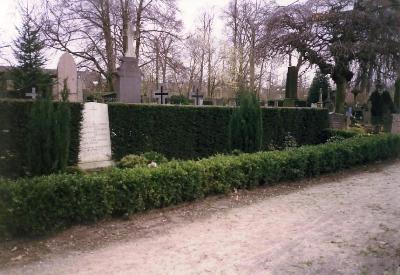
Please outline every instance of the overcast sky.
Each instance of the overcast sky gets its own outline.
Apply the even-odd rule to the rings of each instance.
[[[227,6],[230,0],[177,0],[178,6],[181,12],[183,22],[186,30],[192,29],[202,10],[213,9],[217,19],[216,28],[216,33],[222,33],[223,23],[219,17],[223,8]],[[18,0],[0,0],[0,44],[10,44],[12,40],[17,36],[16,28],[20,23],[20,17],[18,11]],[[55,68],[56,66],[59,54],[54,54],[49,57],[50,59],[48,66],[49,67]],[[277,0],[278,4],[285,5],[292,3],[295,0]],[[9,50],[4,50],[2,56],[7,56],[11,55]],[[34,3],[39,0],[26,0],[30,3]],[[8,63],[3,60],[0,63],[3,64]]]

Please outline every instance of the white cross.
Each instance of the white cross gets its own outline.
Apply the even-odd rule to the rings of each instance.
[[[32,92],[30,93],[26,93],[25,96],[30,97],[35,100],[36,100],[36,99],[38,95],[36,92],[36,88],[34,87],[32,87]]]

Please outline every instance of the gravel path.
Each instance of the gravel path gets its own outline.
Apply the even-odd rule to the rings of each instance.
[[[164,232],[125,241],[117,241],[87,252],[68,251],[47,257],[42,261],[0,270],[0,274],[396,274],[400,274],[400,162],[396,162],[382,167],[376,170],[355,172],[349,176],[336,180],[332,178],[323,184],[315,185],[296,192],[262,200],[236,208],[219,210],[208,217],[195,219],[191,222],[177,223]]]

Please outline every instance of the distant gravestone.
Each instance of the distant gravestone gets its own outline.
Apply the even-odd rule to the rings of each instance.
[[[117,85],[117,97],[118,101],[126,103],[141,103],[141,73],[140,69],[138,65],[138,60],[135,56],[134,45],[134,40],[130,25],[129,24],[127,32],[125,35],[127,40],[127,46],[125,56],[121,58],[121,64],[117,71],[118,80]]]
[[[162,85],[159,92],[155,92],[155,94],[154,94],[157,99],[159,104],[166,104],[166,100],[169,94],[169,93],[164,91],[163,87]]]
[[[400,134],[400,114],[393,114],[392,117],[392,124],[391,133],[396,134]]]
[[[333,113],[329,115],[330,124],[330,128],[337,129],[345,129],[346,127],[346,122],[347,120],[345,115],[343,114]]]
[[[37,92],[36,91],[36,87],[32,87],[31,93],[26,93],[25,96],[30,97],[32,98],[30,99],[36,100],[38,96]]]
[[[76,64],[72,55],[68,53],[64,53],[59,60],[57,68],[57,84],[55,92],[55,98],[59,100],[61,99],[65,81],[69,90],[69,94],[68,99],[71,102],[83,102],[83,95],[82,91],[78,91],[78,79],[77,68]]]
[[[196,99],[195,100],[195,104],[196,106],[200,106],[203,105],[203,101],[204,101],[203,95],[200,95],[199,93],[199,89],[195,89],[197,90],[195,92],[193,88],[192,98]]]
[[[78,165],[81,169],[90,170],[107,167],[111,166],[113,164],[111,160],[112,156],[111,147],[111,143],[108,112],[108,106],[109,105],[91,102],[84,104],[83,115],[80,137],[79,163]]]

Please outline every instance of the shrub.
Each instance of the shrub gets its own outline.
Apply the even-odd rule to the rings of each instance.
[[[168,159],[163,155],[159,153],[150,151],[140,155],[128,155],[123,158],[118,162],[118,166],[121,168],[132,168],[145,167],[152,162],[155,162],[157,165],[162,164],[168,162]]]
[[[28,164],[27,147],[29,134],[29,130],[28,126],[33,105],[33,101],[17,100],[0,100],[0,175],[5,177],[14,178],[27,175],[28,171]],[[71,118],[69,123],[70,131],[69,141],[70,140],[68,163],[70,165],[74,165],[78,162],[79,144],[79,139],[82,105],[77,103],[67,103],[70,109]],[[57,102],[52,104],[54,109],[57,110],[60,103]],[[66,117],[61,118],[66,120]]]
[[[147,163],[148,165],[148,160],[144,157],[140,155],[127,155],[119,161],[118,166],[121,168],[131,168],[146,167]]]
[[[188,98],[183,95],[174,95],[169,98],[169,102],[170,104],[181,105],[190,105],[191,103],[191,102]]]
[[[140,155],[145,152],[152,151],[160,152],[168,158],[185,159],[195,159],[207,157],[220,153],[229,153],[229,122],[234,108],[226,107],[207,107],[175,106],[141,105],[115,104],[109,104],[109,113],[111,132],[113,158],[118,160],[127,155],[132,154]],[[323,109],[299,108],[261,108],[263,127],[263,138],[262,149],[267,149],[269,144],[275,144],[282,148],[283,139],[287,132],[291,132],[292,136],[296,139],[299,145],[314,144],[322,143],[321,134],[324,129],[329,128],[328,111]]]
[[[231,150],[237,149],[246,152],[255,152],[261,149],[263,131],[262,130],[262,122],[261,109],[259,105],[259,102],[255,94],[246,91],[238,93],[240,107],[234,111],[231,117],[229,127],[229,144]]]
[[[63,171],[67,168],[70,146],[70,123],[71,114],[69,106],[66,102],[61,102],[55,106],[49,97],[34,102],[30,114],[30,118],[28,122],[27,143],[27,154],[29,174],[34,175],[39,175],[50,174],[56,172]]]
[[[53,175],[14,181],[0,180],[0,228],[15,236],[40,235],[62,229],[75,224],[92,222],[111,215],[118,216],[193,200],[214,194],[226,193],[236,188],[249,188],[262,184],[271,184],[283,181],[305,178],[379,160],[397,157],[400,155],[400,135],[377,135],[373,136],[351,138],[338,143],[334,143],[302,147],[284,151],[262,152],[232,156],[219,155],[198,161],[172,161],[154,169],[145,168],[125,169],[111,169],[101,173],[88,175]]]
[[[162,154],[157,152],[151,151],[143,154],[142,155],[149,163],[152,162],[156,162],[154,163],[160,164],[168,162],[168,159]]]

